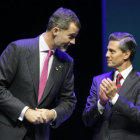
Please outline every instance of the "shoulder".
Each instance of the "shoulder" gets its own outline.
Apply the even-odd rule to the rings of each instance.
[[[114,71],[110,71],[112,72],[109,72],[99,75],[93,77],[93,79],[103,79],[109,77],[111,77]]]
[[[114,71],[110,71],[112,72],[109,72],[99,75],[93,77],[92,83],[94,84],[97,83],[95,84],[100,84],[101,83],[103,79],[107,79],[108,78],[112,79],[112,78]]]
[[[57,49],[55,53],[55,56],[59,58],[61,61],[66,62],[73,62],[73,59],[69,54],[58,49]]]
[[[140,75],[140,72],[138,71],[137,71],[134,67],[130,73],[130,76],[135,78],[138,77],[139,79]]]
[[[9,45],[15,46],[21,48],[27,48],[25,47],[33,46],[35,44],[39,44],[39,37],[35,37],[37,38],[33,38],[21,39],[11,42]]]
[[[137,75],[140,76],[140,72],[137,72]]]
[[[9,43],[5,49],[2,54],[17,54],[17,55],[21,54],[21,51],[23,55],[28,50],[32,49],[30,50],[32,50],[36,49],[39,43],[39,39],[38,38],[40,37],[36,37],[36,38],[20,39]]]

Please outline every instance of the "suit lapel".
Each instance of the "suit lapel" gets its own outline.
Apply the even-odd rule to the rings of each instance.
[[[124,96],[125,96],[125,95],[127,92],[128,91],[131,89],[138,77],[137,72],[133,69],[127,77],[124,82],[120,89],[119,94],[119,95]],[[129,85],[129,86],[128,87],[128,85]]]
[[[40,104],[47,96],[47,100],[50,93],[50,91],[53,86],[55,82],[56,80],[57,82],[57,78],[59,74],[63,68],[63,64],[61,60],[61,57],[59,53],[59,50],[55,50],[57,51],[55,52],[53,61],[49,76],[47,82],[46,87],[45,87],[43,95],[39,103]]]
[[[37,37],[31,44],[33,45],[29,46],[29,54],[27,58],[28,65],[30,72],[33,82],[34,88],[35,88],[36,100],[37,102],[38,95],[39,81],[39,37]]]

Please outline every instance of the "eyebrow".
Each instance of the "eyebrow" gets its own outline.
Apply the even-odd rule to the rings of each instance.
[[[73,34],[69,34],[69,36],[76,37],[78,35],[75,33],[71,33]]]
[[[114,49],[110,48],[107,49],[110,51],[116,51]]]

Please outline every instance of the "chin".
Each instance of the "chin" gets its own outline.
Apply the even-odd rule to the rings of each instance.
[[[110,64],[107,64],[108,67],[114,67]]]
[[[64,52],[68,51],[67,50],[67,49],[63,47],[59,47],[60,50]]]
[[[63,48],[59,49],[64,52],[68,51],[67,50]]]

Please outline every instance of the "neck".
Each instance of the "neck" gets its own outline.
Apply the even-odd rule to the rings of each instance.
[[[121,72],[126,69],[131,65],[131,62],[129,61],[124,62],[121,66],[120,66],[116,68],[115,69],[119,72]]]
[[[44,34],[43,32],[43,36],[45,40],[45,41],[50,49],[53,50],[54,48],[54,43],[51,31],[48,32],[47,30]]]

